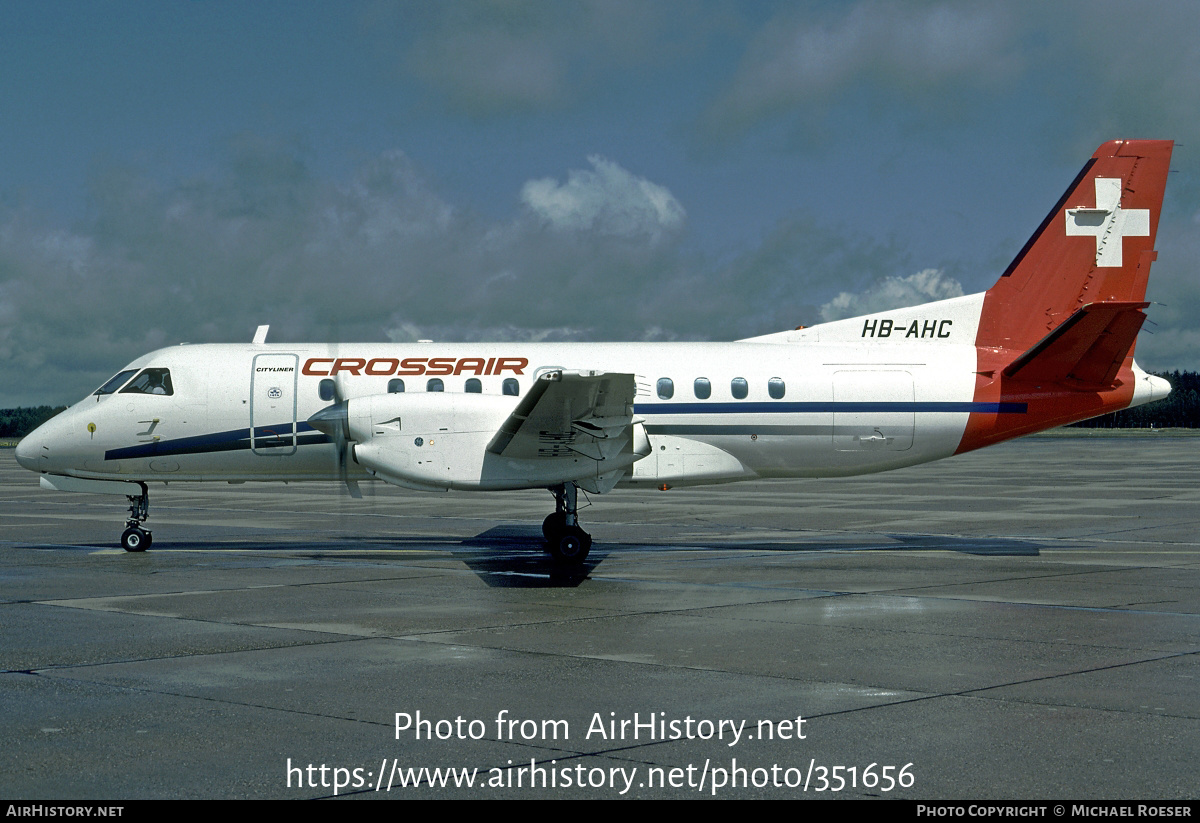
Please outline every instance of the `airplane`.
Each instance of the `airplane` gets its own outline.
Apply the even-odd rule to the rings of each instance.
[[[985,292],[730,342],[618,343],[545,343],[267,344],[267,326],[260,326],[251,344],[174,345],[137,358],[88,396],[36,429],[17,446],[15,458],[49,489],[126,495],[131,507],[120,544],[131,553],[150,547],[148,483],[338,480],[357,498],[361,481],[376,480],[424,491],[548,489],[556,506],[542,524],[546,547],[558,564],[583,564],[592,542],[578,521],[578,493],[604,494],[618,485],[658,489],[766,478],[850,476],[920,464],[1165,397],[1172,386],[1134,363],[1134,347],[1149,304],[1144,300],[1173,142],[1116,139],[1101,145],[993,286]]]

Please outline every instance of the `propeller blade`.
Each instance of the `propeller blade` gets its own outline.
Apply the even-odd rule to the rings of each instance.
[[[313,414],[307,421],[313,428],[327,435],[333,440],[337,455],[339,479],[344,483],[351,497],[361,500],[362,494],[357,482],[348,477],[348,465],[352,443],[350,439],[348,413],[348,402],[340,399],[340,391],[335,391],[335,398],[338,402]]]
[[[309,417],[307,422],[314,428],[330,437],[341,446],[349,438],[348,423],[348,404],[343,401],[320,410]]]

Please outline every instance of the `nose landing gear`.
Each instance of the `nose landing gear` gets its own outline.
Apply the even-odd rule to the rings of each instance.
[[[152,545],[152,534],[140,525],[148,519],[149,513],[148,491],[145,482],[138,482],[141,489],[141,496],[128,495],[130,516],[126,523],[126,528],[121,537],[121,545],[128,552],[143,552]]]
[[[551,488],[556,500],[556,511],[546,517],[543,523],[543,533],[547,542],[547,548],[556,562],[563,565],[581,565],[590,551],[592,541],[591,536],[580,528],[577,521],[577,486],[573,483],[568,483]]]

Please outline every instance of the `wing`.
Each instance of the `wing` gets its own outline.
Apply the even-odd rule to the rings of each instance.
[[[578,454],[600,461],[614,457],[634,438],[634,426],[641,421],[632,414],[637,382],[633,374],[558,370],[541,375],[500,428],[487,447],[490,453],[506,458],[526,460],[558,458]]]

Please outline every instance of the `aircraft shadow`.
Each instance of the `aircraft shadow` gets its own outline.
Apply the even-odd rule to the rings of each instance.
[[[545,543],[540,529],[517,526],[496,526],[460,542],[462,546],[481,549],[480,553],[464,557],[463,561],[490,587],[505,588],[568,588],[580,585],[608,554],[594,545],[585,562],[579,566],[565,567],[555,562],[548,552],[544,550]]]
[[[1029,539],[996,537],[974,537],[911,535],[889,535],[901,545],[884,549],[887,550],[903,551],[924,550],[949,551],[982,556],[1039,556],[1042,549],[1051,548],[1051,544]]]
[[[540,529],[526,526],[500,525],[457,541],[418,536],[342,538],[318,542],[286,540],[267,542],[261,540],[205,541],[165,541],[157,548],[187,551],[221,550],[243,553],[252,558],[256,552],[279,551],[296,552],[316,560],[357,561],[376,563],[387,560],[389,551],[404,551],[406,559],[445,560],[447,550],[491,588],[569,588],[579,586],[614,551],[645,551],[656,552],[701,550],[748,552],[813,553],[871,551],[880,552],[945,551],[980,556],[1036,557],[1051,543],[1026,538],[941,536],[937,535],[884,534],[874,541],[820,542],[807,535],[792,541],[698,541],[679,544],[616,542],[593,546],[587,560],[578,567],[562,567],[546,552]],[[109,544],[79,544],[80,549],[114,548]],[[429,550],[424,559],[422,550]]]
[[[879,541],[835,542],[825,543],[817,542],[806,536],[793,542],[773,541],[690,541],[686,544],[659,544],[621,543],[622,548],[653,551],[706,550],[735,551],[758,551],[804,553],[872,551],[947,551],[982,556],[1039,556],[1041,550],[1052,546],[1032,539],[898,534],[881,534]]]
[[[806,537],[796,542],[765,541],[751,542],[703,541],[681,545],[627,543],[609,544],[609,551],[595,545],[582,567],[564,569],[555,564],[548,554],[540,550],[542,539],[540,531],[526,527],[498,526],[462,541],[461,545],[481,548],[481,554],[464,558],[464,562],[490,586],[525,588],[578,586],[613,550],[670,551],[692,549],[736,551],[802,552],[806,553],[864,551],[945,551],[981,556],[1037,557],[1050,544],[1031,539],[996,537],[969,537],[907,534],[881,535],[888,540],[850,543],[817,543]]]
[[[473,536],[458,540],[425,536],[333,537],[320,541],[284,539],[280,540],[244,539],[214,541],[161,539],[142,557],[151,556],[157,551],[212,551],[233,553],[251,562],[256,554],[264,555],[271,551],[293,553],[315,560],[354,561],[376,564],[395,558],[394,552],[403,552],[405,560],[446,560],[448,550],[454,559],[464,563],[491,587],[549,588],[550,587],[577,587],[608,554],[595,546],[583,564],[575,567],[559,566],[544,549],[545,543],[540,528],[497,526]],[[98,542],[90,544],[80,544],[75,548],[88,551],[118,548],[110,543]]]

